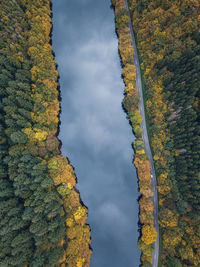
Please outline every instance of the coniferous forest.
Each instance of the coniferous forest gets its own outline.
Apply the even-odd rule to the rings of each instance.
[[[90,265],[91,248],[90,229],[86,222],[88,210],[81,201],[79,192],[76,188],[76,175],[68,159],[61,155],[61,145],[57,136],[59,132],[60,96],[57,66],[52,49],[51,42],[52,19],[51,0],[1,0],[0,9],[0,162],[0,267],[10,266],[27,267],[53,266],[86,267]],[[125,87],[122,106],[126,112],[136,138],[133,144],[134,152],[134,164],[137,170],[139,190],[140,194],[139,203],[140,208],[139,219],[140,236],[138,245],[142,252],[141,259],[141,267],[152,267],[152,255],[157,237],[155,226],[151,168],[142,136],[143,131],[141,127],[142,119],[139,108],[140,100],[136,83],[136,68],[133,61],[134,53],[129,25],[132,24],[137,45],[142,76],[143,93],[147,127],[157,180],[159,231],[159,257],[158,266],[175,267],[200,266],[200,4],[199,0],[127,0],[129,11],[125,8],[125,0],[111,0],[115,13],[115,25],[119,43],[118,47],[122,66],[122,75]]]
[[[159,203],[160,249],[160,266],[200,266],[200,260],[200,203],[199,192],[200,166],[200,104],[199,100],[200,94],[200,27],[200,2],[195,0],[174,1],[140,0],[129,0],[133,28],[137,39],[137,44],[140,57],[140,64],[143,75],[144,93],[150,141],[153,153],[157,176]]]
[[[130,15],[137,44],[142,74],[143,94],[146,113],[146,120],[149,138],[153,156],[157,179],[157,186],[159,205],[159,227],[160,231],[159,244],[159,266],[200,266],[200,230],[199,226],[200,220],[199,190],[200,168],[200,106],[199,102],[200,90],[200,66],[199,62],[200,50],[200,2],[195,0],[180,1],[128,0],[129,13],[127,11],[123,0],[112,0],[116,14],[116,28],[119,38],[119,49],[123,69],[122,73],[125,85],[125,97],[123,103],[133,128],[134,133],[138,139],[134,142],[135,155],[134,163],[137,167],[141,197],[139,201],[140,213],[141,237],[138,244],[142,252],[141,261],[143,266],[152,266],[152,245],[154,241],[154,230],[149,229],[152,223],[150,195],[145,194],[144,185],[147,189],[147,182],[146,178],[148,171],[146,167],[141,174],[142,165],[145,161],[144,153],[141,144],[138,152],[139,139],[142,132],[139,126],[141,122],[141,115],[137,112],[138,98],[138,93],[135,87],[136,74],[135,67],[131,64],[133,54],[130,37],[130,31],[127,27]],[[148,225],[149,231],[144,231]]]
[[[0,5],[1,9],[0,32],[1,39],[0,44],[0,99],[1,119],[0,132],[1,136],[0,149],[1,160],[0,173],[0,266],[83,266],[89,266],[89,262],[91,251],[89,247],[90,239],[90,228],[85,223],[87,216],[87,209],[80,202],[79,192],[75,189],[76,179],[73,168],[65,157],[61,156],[60,149],[60,143],[57,137],[59,122],[59,105],[58,75],[51,45],[51,14],[50,1],[46,0],[27,1],[3,0]]]

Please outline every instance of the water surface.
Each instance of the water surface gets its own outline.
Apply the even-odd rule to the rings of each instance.
[[[132,163],[133,155],[131,144],[134,140],[131,128],[121,107],[121,102],[123,98],[123,83],[121,77],[121,70],[117,47],[117,39],[114,27],[114,15],[111,9],[109,0],[53,0],[53,47],[59,67],[60,81],[62,101],[61,126],[59,138],[63,141],[62,153],[68,157],[75,168],[82,200],[89,210],[88,222],[91,227],[91,231],[93,254],[91,260],[91,267],[135,267],[139,266],[140,251],[137,247],[138,231],[138,200],[136,170]]]

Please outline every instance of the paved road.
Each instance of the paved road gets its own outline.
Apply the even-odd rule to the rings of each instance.
[[[141,125],[141,126],[143,130],[143,135],[142,135],[145,146],[146,154],[148,155],[151,166],[152,182],[153,189],[154,193],[153,201],[154,207],[154,226],[157,232],[157,240],[154,244],[154,251],[152,257],[153,260],[152,267],[157,267],[158,265],[159,245],[159,235],[158,214],[158,206],[157,189],[157,185],[155,172],[154,165],[150,148],[149,141],[147,133],[146,123],[144,107],[143,93],[142,90],[141,74],[138,56],[136,44],[134,35],[132,25],[133,24],[129,23],[130,32],[132,37],[132,42],[134,49],[134,64],[136,67],[136,74],[137,72],[136,79],[136,85],[138,89],[140,99],[139,108],[141,114],[143,119]],[[125,5],[127,10],[129,11],[128,7],[127,0],[125,0]],[[130,17],[130,12],[129,15]]]

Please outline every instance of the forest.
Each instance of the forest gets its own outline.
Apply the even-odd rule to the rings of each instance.
[[[139,201],[139,206],[140,210],[139,214],[140,234],[138,245],[142,252],[141,261],[144,262],[144,266],[152,266],[152,255],[154,248],[153,244],[157,239],[157,233],[154,224],[154,218],[153,214],[154,208],[152,198],[154,194],[152,186],[151,175],[151,168],[149,160],[145,150],[145,145],[142,136],[143,129],[141,127],[142,117],[138,106],[139,102],[138,88],[136,86],[136,68],[133,61],[134,51],[130,29],[128,25],[130,18],[126,9],[124,0],[111,1],[115,11],[116,30],[119,41],[118,47],[121,59],[123,81],[124,81],[125,88],[124,92],[125,96],[122,103],[132,127],[133,132],[136,138],[133,143],[134,155],[133,163],[137,170],[139,190],[140,194]]]
[[[143,76],[145,103],[149,134],[156,169],[159,198],[159,223],[161,236],[160,241],[160,266],[200,266],[200,260],[200,197],[199,185],[200,173],[200,104],[199,100],[200,94],[200,34],[199,30],[200,22],[200,2],[195,0],[172,1],[144,0],[128,0],[133,26],[137,40],[137,44],[140,56],[140,63]]]
[[[200,48],[200,34],[199,30],[200,22],[200,2],[195,0],[183,1],[129,0],[128,2],[133,28],[137,43],[142,74],[142,80],[148,131],[156,171],[159,202],[160,251],[159,266],[200,266],[200,231],[199,224],[200,220],[199,197],[200,162],[200,106],[199,102],[200,90],[200,66],[199,62]],[[147,196],[144,192],[145,179],[149,172],[148,167],[144,168],[145,156],[144,146],[141,136],[142,130],[140,126],[142,119],[137,107],[139,101],[135,83],[136,77],[135,66],[131,64],[134,51],[131,44],[130,31],[128,27],[129,17],[123,0],[113,0],[112,3],[115,7],[116,19],[116,29],[119,39],[119,50],[123,69],[122,72],[125,85],[125,96],[123,104],[133,128],[136,139],[133,146],[135,151],[134,162],[137,169],[141,196],[139,200],[140,208],[140,215],[141,237],[138,243],[139,247],[142,251],[141,266],[152,266],[152,254],[154,238],[153,229],[151,195]],[[146,231],[147,227],[152,226],[152,231]],[[151,188],[151,180],[149,179],[149,188]]]
[[[58,75],[51,45],[51,1],[47,0],[30,1],[26,0],[2,0],[0,4],[1,11],[0,28],[0,122],[0,133],[1,137],[0,148],[0,266],[30,266],[34,267],[45,266],[67,266],[76,267],[89,266],[91,252],[90,245],[90,227],[86,224],[87,214],[87,209],[81,202],[79,193],[75,187],[76,183],[76,178],[73,167],[69,163],[68,159],[62,156],[60,150],[60,142],[57,137],[59,126],[60,99],[58,87]]]
[[[77,179],[73,168],[68,159],[61,155],[61,143],[58,137],[60,121],[60,106],[59,77],[53,51],[51,38],[52,24],[51,0],[1,0],[0,7],[0,166],[0,266],[34,267],[49,266],[90,267],[91,247],[90,228],[86,221],[88,212],[81,200],[79,192],[76,187]],[[136,68],[133,62],[134,52],[128,23],[132,23],[138,49],[142,78],[147,128],[156,172],[159,203],[159,267],[177,267],[200,266],[200,99],[200,2],[196,0],[127,0],[131,17],[126,9],[124,0],[111,0],[115,13],[115,25],[119,43],[118,47],[122,66],[122,75],[125,87],[122,105],[127,115],[136,139],[133,143],[134,155],[133,163],[137,170],[139,193],[139,225],[140,237],[137,244],[141,251],[141,267],[152,267],[152,255],[157,237],[154,221],[153,193],[150,164],[142,137],[143,131],[141,127],[142,118],[138,105],[140,101],[136,84]]]

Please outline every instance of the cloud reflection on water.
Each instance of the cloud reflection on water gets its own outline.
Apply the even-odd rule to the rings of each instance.
[[[117,42],[114,30],[113,13],[109,8],[109,1],[98,0],[94,1],[72,0],[53,0],[53,21],[54,25],[53,32],[53,45],[59,67],[60,81],[62,97],[62,105],[60,138],[63,144],[62,150],[63,154],[68,156],[75,169],[78,179],[78,185],[83,202],[89,207],[89,217],[88,221],[92,229],[92,246],[94,250],[90,267],[135,267],[139,265],[139,251],[137,247],[137,240],[138,236],[137,229],[138,214],[136,173],[132,163],[133,152],[131,146],[134,138],[124,112],[121,107],[121,103],[123,96],[123,84],[120,77],[121,72],[117,50]]]

